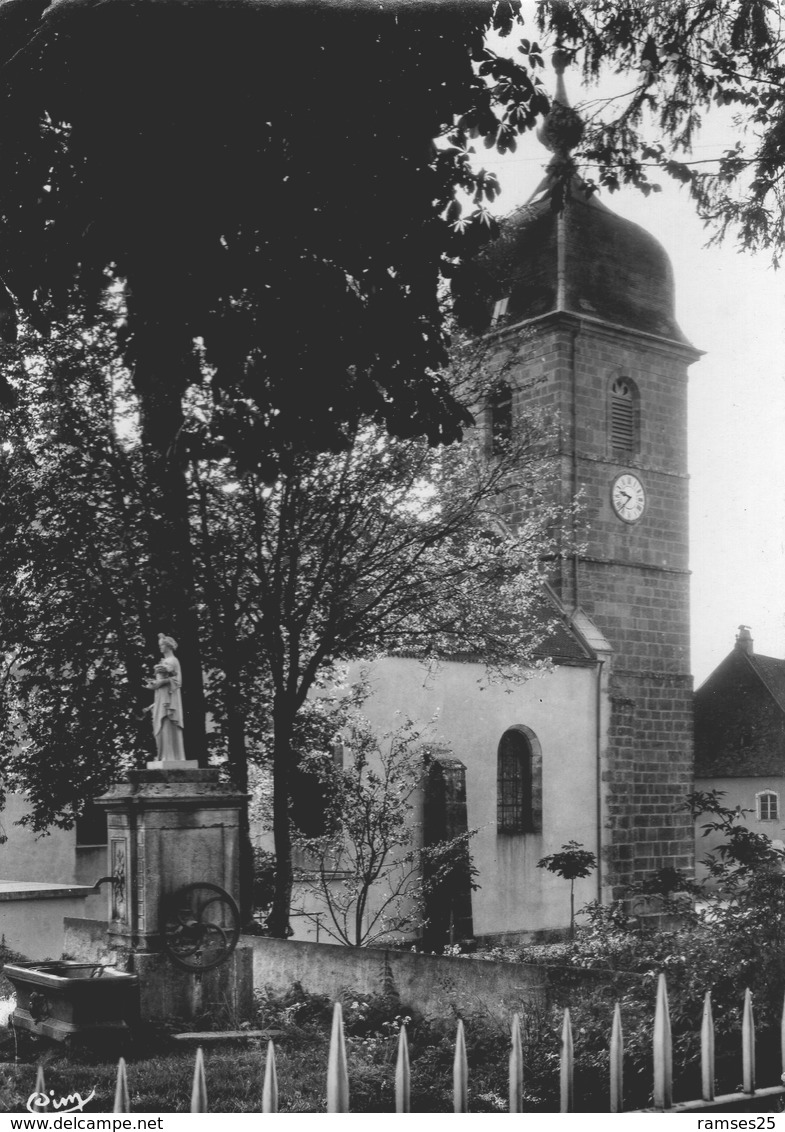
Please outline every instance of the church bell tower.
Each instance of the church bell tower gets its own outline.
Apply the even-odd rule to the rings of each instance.
[[[567,613],[584,610],[611,644],[608,729],[598,771],[603,851],[602,876],[604,899],[620,898],[628,884],[663,869],[692,872],[694,827],[682,804],[693,782],[692,692],[689,657],[688,487],[687,460],[687,367],[701,355],[683,336],[675,319],[672,270],[664,249],[649,233],[607,209],[577,176],[570,154],[583,132],[580,119],[567,103],[559,58],[557,92],[539,136],[553,154],[546,176],[528,202],[504,221],[499,239],[468,270],[456,290],[456,315],[509,361],[505,369],[514,429],[516,416],[533,406],[553,413],[557,432],[553,453],[562,501],[579,498],[580,512],[572,544],[554,567],[551,583]]]

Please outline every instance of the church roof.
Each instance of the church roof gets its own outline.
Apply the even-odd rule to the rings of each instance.
[[[530,625],[534,634],[542,633],[540,641],[532,650],[531,655],[534,660],[549,660],[558,665],[593,666],[597,661],[597,650],[611,650],[609,645],[584,612],[579,609],[569,614],[562,605],[549,585],[544,584],[538,601],[533,602],[529,612]],[[484,659],[482,655],[457,651],[441,658],[445,660],[468,663],[482,663]],[[414,651],[400,650],[391,655],[422,658],[422,654]],[[510,657],[511,662],[515,662],[515,657]]]
[[[748,628],[742,627],[735,647],[695,692],[695,772],[697,777],[768,777],[785,775],[785,660],[756,654]]]
[[[577,175],[570,180],[561,212],[559,208],[559,186],[552,176],[547,177],[527,204],[503,220],[500,237],[471,268],[471,278],[464,281],[464,298],[458,300],[458,309],[474,323],[473,330],[484,331],[491,327],[495,303],[506,299],[505,322],[511,324],[556,312],[567,312],[653,335],[683,345],[690,345],[675,320],[673,272],[667,254],[658,241],[641,227],[615,214],[587,190]]]
[[[556,600],[548,589],[547,597],[537,608],[535,613],[545,634],[541,642],[535,649],[535,655],[540,658],[548,658],[557,663],[580,664],[593,663],[596,658],[583,636],[558,608],[554,617],[554,606]]]
[[[609,209],[578,175],[570,154],[583,129],[579,116],[568,105],[560,72],[557,93],[538,136],[554,153],[545,177],[528,201],[501,221],[500,236],[473,262],[460,271],[454,285],[456,318],[475,334],[558,312],[570,313],[650,335],[691,348],[675,319],[674,282],[670,261],[662,245],[646,230]],[[505,303],[503,320],[493,316],[499,302]]]

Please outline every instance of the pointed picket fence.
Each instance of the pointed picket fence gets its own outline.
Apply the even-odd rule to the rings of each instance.
[[[274,1043],[270,1039],[268,1045],[263,1084],[262,1101],[262,1113],[278,1113],[278,1093],[277,1076]]]
[[[399,1034],[398,1053],[396,1066],[395,1083],[396,1113],[406,1113],[411,1112],[410,1101],[411,1082],[407,1035],[405,1026],[401,1026]]]
[[[114,1101],[113,1113],[131,1113],[130,1099],[127,1082],[127,1073],[125,1060],[121,1057],[119,1060]]]
[[[745,992],[741,1026],[742,1091],[720,1096],[715,1095],[714,1029],[710,991],[705,995],[700,1035],[701,1051],[701,1098],[674,1105],[672,1093],[673,1059],[668,994],[664,975],[658,976],[652,1046],[653,1066],[653,1109],[641,1111],[692,1112],[749,1105],[752,1099],[763,1104],[772,1099],[785,1096],[785,1084],[757,1089],[755,1077],[755,1032],[752,996],[748,988]],[[326,1111],[348,1114],[350,1099],[347,1054],[341,1006],[337,1002],[334,1007],[326,1083]],[[623,1078],[624,1044],[621,1009],[617,1002],[613,1012],[610,1033],[609,1082],[609,1112],[623,1112]],[[570,1010],[565,1008],[560,1039],[560,1112],[575,1111],[575,1054]],[[524,1112],[524,1066],[520,1016],[516,1013],[512,1018],[509,1063],[509,1113]],[[458,1020],[453,1067],[453,1106],[456,1113],[469,1113],[469,1076],[464,1024]],[[400,1027],[394,1079],[395,1112],[411,1113],[411,1072],[406,1028]],[[261,1112],[278,1113],[278,1083],[274,1043],[269,1041],[264,1062]],[[202,1048],[196,1050],[191,1097],[191,1113],[208,1112],[207,1074]],[[121,1057],[118,1066],[113,1112],[131,1112],[126,1063]],[[781,1025],[781,1068],[785,1082],[785,1001]],[[47,1094],[43,1071],[39,1065],[34,1092],[45,1098]]]

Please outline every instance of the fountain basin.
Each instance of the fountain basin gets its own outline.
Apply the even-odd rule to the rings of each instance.
[[[9,963],[4,966],[3,973],[16,989],[17,1004],[10,1021],[13,1026],[59,1041],[64,1041],[75,1035],[85,1036],[108,1031],[123,1031],[138,1018],[139,985],[138,976],[119,971],[106,964],[64,961]]]

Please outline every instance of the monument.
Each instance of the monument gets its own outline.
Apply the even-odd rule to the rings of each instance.
[[[246,800],[215,768],[204,768],[187,757],[187,735],[183,730],[182,677],[175,639],[162,633],[157,637],[161,655],[148,686],[154,693],[152,724],[158,757],[143,770],[132,770],[97,802],[107,810],[108,840],[108,921],[66,920],[66,951],[79,959],[108,962],[139,977],[141,1018],[195,1018],[217,1003],[241,1017],[250,1011],[252,996],[252,951],[239,945],[239,849],[240,811]]]
[[[161,633],[158,638],[159,646],[163,659],[154,668],[155,675],[151,685],[155,693],[153,707],[153,728],[159,760],[157,764],[148,763],[148,767],[169,762],[185,762],[183,737],[182,678],[180,665],[175,653],[177,642],[172,638]]]

